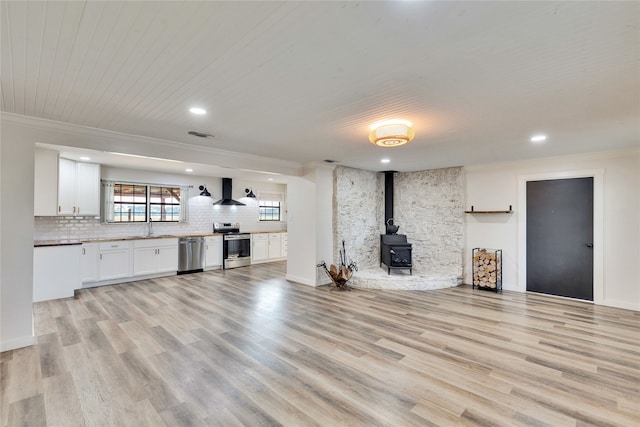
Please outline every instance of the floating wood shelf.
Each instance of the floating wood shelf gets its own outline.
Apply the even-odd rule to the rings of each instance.
[[[465,211],[465,213],[470,214],[508,214],[513,213],[512,206],[513,205],[509,205],[509,209],[507,210],[502,210],[482,211],[476,211],[472,205],[470,210]]]

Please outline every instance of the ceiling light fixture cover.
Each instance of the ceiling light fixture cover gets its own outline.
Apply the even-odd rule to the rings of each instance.
[[[202,108],[197,107],[193,107],[192,109],[191,107],[189,111],[193,114],[199,115],[203,115],[206,114],[206,110]]]
[[[416,134],[411,123],[405,120],[388,120],[390,121],[379,122],[371,126],[371,131],[369,135],[369,139],[373,144],[384,147],[393,147],[403,145],[412,140]]]

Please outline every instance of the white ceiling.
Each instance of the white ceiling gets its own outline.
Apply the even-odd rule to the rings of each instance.
[[[1,109],[6,112],[236,152],[303,163],[333,159],[343,165],[366,169],[408,171],[623,148],[639,145],[640,2],[466,2],[420,1],[356,2],[78,2],[1,2]],[[402,147],[380,148],[368,142],[368,128],[373,122],[391,118],[407,119],[415,124],[416,140]],[[550,135],[545,144],[531,145],[529,137],[540,132]],[[209,110],[205,117],[192,116],[187,108],[197,105]],[[186,134],[190,129],[216,135],[204,140]],[[380,164],[382,156],[392,159],[389,165]]]

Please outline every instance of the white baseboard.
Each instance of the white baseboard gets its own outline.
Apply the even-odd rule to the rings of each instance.
[[[31,335],[0,342],[0,352],[16,349],[33,345],[36,343],[36,336]]]
[[[299,277],[288,274],[286,274],[285,278],[290,281],[302,284],[309,286],[321,286],[321,284],[318,284],[314,281]]]
[[[636,311],[640,311],[640,307],[639,305],[624,301],[607,300],[605,299],[601,304],[601,305],[618,308]]]

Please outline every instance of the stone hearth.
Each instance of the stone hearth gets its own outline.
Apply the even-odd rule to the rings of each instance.
[[[393,270],[389,276],[386,268],[381,268],[377,267],[360,268],[353,275],[349,283],[354,288],[401,290],[429,290],[454,287],[462,284],[462,277],[452,277],[436,276],[430,275],[426,272],[413,270],[413,274],[411,276],[408,270]]]

